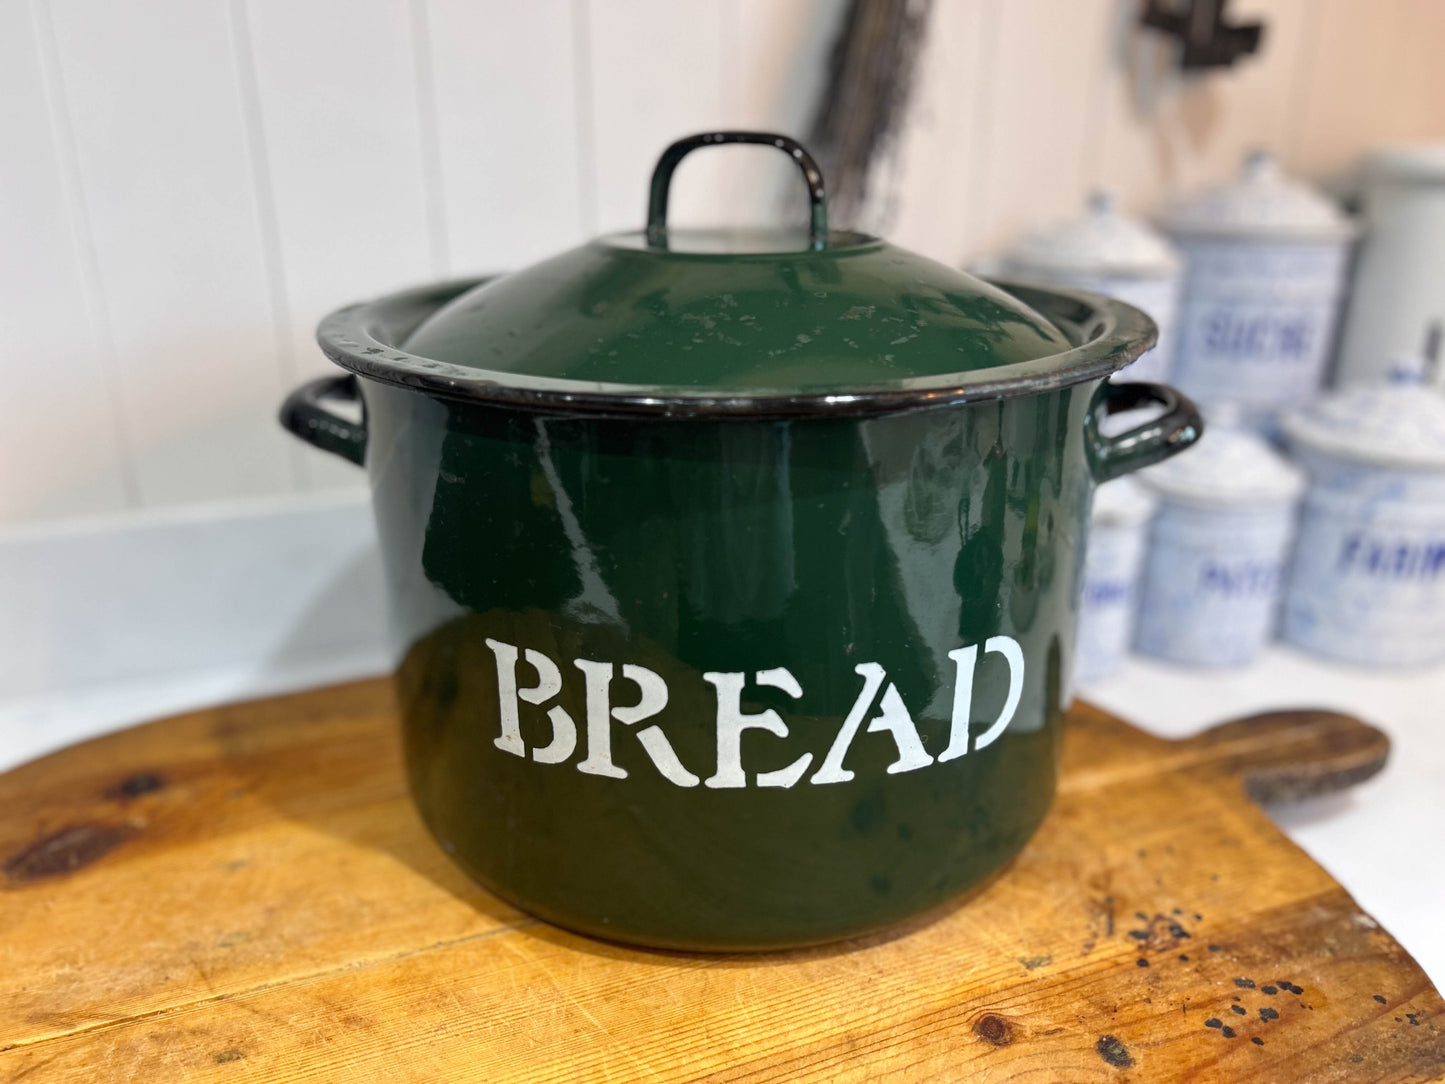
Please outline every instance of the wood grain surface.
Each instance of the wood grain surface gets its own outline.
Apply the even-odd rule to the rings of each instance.
[[[1072,712],[1059,797],[1043,829],[1013,866],[961,905],[875,939],[788,954],[711,956],[638,951],[579,937],[529,918],[467,882],[426,835],[404,795],[390,685],[379,680],[207,711],[154,723],[66,750],[0,776],[0,1081],[773,1081],[1427,1081],[1445,1079],[1445,1006],[1417,965],[1326,873],[1289,842],[1243,794],[1294,795],[1344,784],[1381,766],[1385,737],[1348,717],[1301,711],[1236,722],[1186,742],[1159,741],[1083,704]]]

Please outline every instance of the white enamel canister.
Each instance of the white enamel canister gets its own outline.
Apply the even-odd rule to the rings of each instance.
[[[1416,386],[1357,386],[1337,392],[1286,416],[1283,425],[1293,453],[1311,476],[1282,616],[1282,636],[1291,643],[1326,656],[1378,667],[1420,665],[1445,659],[1445,397],[1435,389]]]
[[[1185,258],[1185,273],[1172,382],[1207,409],[1222,403],[1238,403],[1248,424],[1270,430],[1281,411],[1308,401],[1322,385],[1346,275],[1348,248],[1355,228],[1331,202],[1312,190],[1283,176],[1273,158],[1259,152],[1249,157],[1238,181],[1172,204],[1160,221]]]
[[[1105,679],[1119,669],[1132,638],[1137,607],[1138,583],[1147,547],[1148,525],[1158,503],[1154,496],[1126,476],[1104,484],[1096,493],[1084,566],[1082,599],[1078,626],[1075,671],[1076,682],[1083,684]]]
[[[1213,425],[1190,454],[1171,461],[1172,470],[1152,468],[1137,476],[1161,501],[1154,519],[1142,586],[1135,645],[1141,653],[1176,662],[1210,666],[1238,666],[1252,661],[1271,635],[1276,621],[1284,571],[1294,528],[1295,509],[1305,481],[1302,474],[1260,437],[1235,425]]]
[[[1077,288],[1113,297],[1142,309],[1159,327],[1158,345],[1123,371],[1120,380],[1164,382],[1170,376],[1182,265],[1177,253],[1163,236],[1143,222],[1120,212],[1110,194],[1096,191],[1091,197],[1085,214],[1024,235],[1001,259],[998,268],[1003,275],[1053,287]]]
[[[1436,327],[1445,325],[1445,142],[1436,144],[1382,148],[1368,155],[1364,167],[1363,212],[1367,230],[1361,246],[1340,346],[1336,384],[1373,383],[1386,376],[1396,359],[1416,355]]]

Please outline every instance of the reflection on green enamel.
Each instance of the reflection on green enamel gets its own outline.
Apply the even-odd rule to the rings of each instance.
[[[368,381],[369,468],[404,658],[400,678],[410,782],[427,823],[463,866],[493,889],[544,917],[591,933],[664,946],[706,949],[779,947],[848,936],[912,915],[956,896],[1007,862],[1039,824],[1052,794],[1091,483],[1081,431],[1095,383],[1027,397],[861,420],[677,421],[559,417],[439,400]],[[990,637],[1013,637],[1026,660],[1017,714],[1001,739],[957,758],[890,775],[901,748],[889,732],[861,727],[843,762],[852,780],[812,783],[863,685],[859,665],[878,663],[933,760],[949,745],[956,648],[980,645],[970,716],[975,736],[999,715],[1010,681],[1006,659],[982,646]],[[543,704],[520,703],[521,743],[533,752],[553,739],[547,710],[560,707],[577,726],[577,751],[558,764],[500,750],[498,660],[490,641],[539,652],[557,665],[563,689]],[[641,731],[655,723],[687,774],[706,781],[718,770],[718,692],[704,674],[744,673],[743,712],[776,711],[787,737],[752,728],[740,737],[747,787],[680,786],[664,777],[642,746]],[[610,724],[613,758],[626,779],[578,771],[587,750],[585,684],[578,660],[615,664],[615,705],[635,704],[639,687],[620,676],[623,663],[647,668],[667,683],[667,707],[637,725]],[[756,775],[786,768],[807,753],[813,760],[792,787],[759,787]],[[756,682],[755,674],[785,666],[802,696]],[[537,671],[519,663],[519,688],[536,683]],[[866,716],[875,719],[887,700],[880,690]]]
[[[839,245],[819,252],[730,254],[713,257],[630,248],[620,239],[603,239],[480,286],[437,311],[404,345],[412,353],[456,365],[539,376],[638,384],[804,392],[989,368],[1065,352],[1072,344],[1050,323],[1010,294],[941,264],[875,240]]]

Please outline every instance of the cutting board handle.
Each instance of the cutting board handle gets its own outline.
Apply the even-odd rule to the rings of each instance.
[[[1212,763],[1240,777],[1250,798],[1260,804],[1286,803],[1339,791],[1366,780],[1384,769],[1391,744],[1386,734],[1355,716],[1317,708],[1266,712],[1221,723],[1181,743],[1195,759]]]

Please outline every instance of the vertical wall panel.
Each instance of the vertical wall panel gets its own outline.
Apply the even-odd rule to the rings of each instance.
[[[825,85],[827,59],[847,7],[847,0],[725,0],[722,46],[723,88],[723,122],[729,127],[779,132],[805,140]],[[806,221],[803,183],[795,163],[775,151],[743,148],[715,161],[717,188],[696,195],[715,201],[710,218],[741,225],[774,225]]]
[[[107,319],[114,335],[124,424],[132,439],[136,480],[143,504],[159,504],[280,491],[293,486],[288,448],[273,417],[285,381],[276,357],[276,340],[228,13],[224,0],[52,0],[51,8],[66,101],[75,132],[84,201],[92,230]]]
[[[589,0],[592,137],[597,227],[604,231],[641,228],[645,214],[649,176],[658,154],[676,137],[728,124],[723,48],[729,14],[727,0]],[[671,213],[676,223],[727,221],[727,215],[718,211],[716,193],[725,190],[727,159],[747,151],[707,149],[686,161],[676,172]]]
[[[1363,148],[1387,143],[1445,139],[1445,5],[1436,0],[1373,0],[1366,10],[1357,0],[1310,0],[1309,17],[1312,23],[1306,69],[1299,88],[1294,128],[1288,142],[1291,166],[1314,175],[1337,174],[1355,165]]]
[[[1246,151],[1257,146],[1282,151],[1287,144],[1299,85],[1307,20],[1314,17],[1314,0],[1239,0],[1229,6],[1230,19],[1241,22],[1257,18],[1266,22],[1266,38],[1260,54],[1240,59],[1232,68],[1184,77],[1167,64],[1169,53],[1156,34],[1132,30],[1131,0],[1119,0],[1128,37],[1113,36],[1102,101],[1102,113],[1094,127],[1102,141],[1092,180],[1115,191],[1126,206],[1139,211],[1154,210],[1168,195],[1227,180],[1235,174]],[[1122,25],[1116,11],[1115,27]]]
[[[41,42],[28,4],[15,0],[0,5],[0,523],[80,512],[108,512],[125,506],[126,496],[120,437],[104,368],[104,337],[93,321],[93,298],[82,268],[85,240],[70,178],[61,174],[69,149],[64,118],[46,87]]]
[[[584,233],[579,152],[578,86],[575,65],[578,28],[570,0],[535,0],[512,4],[479,4],[472,0],[413,0],[424,4],[436,107],[445,225],[453,273],[507,270],[522,266],[580,241]]]
[[[951,264],[958,264],[972,247],[983,224],[977,199],[988,171],[987,157],[977,154],[990,101],[985,53],[992,46],[997,12],[981,0],[952,0],[934,5],[906,126],[900,135],[892,177],[881,178],[886,185],[892,179],[892,189],[882,197],[897,205],[888,232],[895,242]]]
[[[989,168],[979,193],[979,227],[974,241],[986,251],[1007,242],[1023,228],[1078,212],[1091,131],[1091,109],[1102,75],[1104,46],[1111,8],[1110,0],[1073,0],[1065,5],[1051,0],[992,0],[998,7],[997,53],[992,61],[988,94],[992,112],[982,150]]]
[[[273,247],[274,272],[279,279],[283,361],[292,381],[335,370],[315,346],[314,329],[321,316],[339,305],[439,276],[443,270],[431,253],[410,17],[406,0],[315,0],[299,5],[287,0],[246,0],[242,31],[245,40],[243,86],[254,89],[263,225]],[[354,466],[298,443],[307,482],[312,485],[361,484],[364,476]]]
[[[825,67],[848,0],[728,0],[723,9],[728,25],[724,58],[725,107],[730,124],[755,128],[771,128],[800,137],[806,134],[825,80]]]

